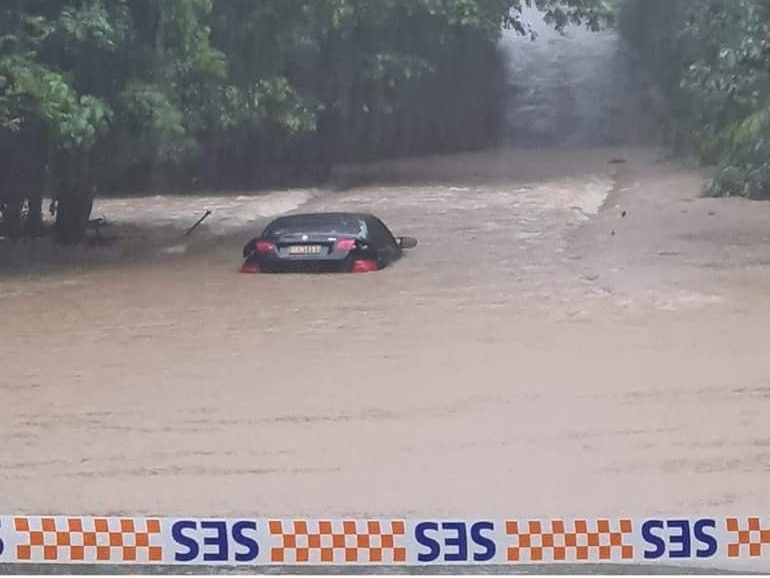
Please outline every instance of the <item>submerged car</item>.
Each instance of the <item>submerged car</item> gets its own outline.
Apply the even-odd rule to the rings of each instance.
[[[244,262],[241,268],[242,273],[314,272],[347,272],[360,273],[377,271],[386,267],[403,256],[403,250],[416,247],[418,241],[411,237],[396,237],[378,217],[364,213],[345,213],[339,212],[298,214],[277,218],[266,227],[262,235],[249,241],[243,249]]]

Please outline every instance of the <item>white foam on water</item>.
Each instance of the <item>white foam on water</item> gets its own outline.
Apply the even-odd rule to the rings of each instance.
[[[574,212],[577,219],[584,220],[589,217],[598,214],[614,186],[612,178],[595,176],[580,180],[568,179],[533,185],[520,194],[519,200],[532,205],[536,205],[548,210],[570,210]]]
[[[168,254],[182,254],[186,253],[189,247],[185,244],[181,244],[179,245],[175,245],[167,247],[161,250],[161,253]]]
[[[216,234],[222,234],[240,228],[260,218],[271,217],[294,210],[318,195],[318,191],[312,189],[302,190],[278,191],[260,195],[216,196],[181,196],[177,195],[130,198],[113,198],[97,199],[94,206],[94,216],[105,216],[109,222],[123,224],[166,226],[186,230],[193,226],[207,211],[212,211],[203,223],[207,231]],[[182,251],[181,246],[168,248],[171,252]]]

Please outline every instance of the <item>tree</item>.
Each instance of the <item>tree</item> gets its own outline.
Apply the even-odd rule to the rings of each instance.
[[[72,75],[58,67],[49,54],[56,54],[53,45],[61,39],[68,40],[71,31],[67,29],[67,11],[57,14],[51,11],[50,2],[16,2],[4,4],[1,21],[3,34],[0,40],[3,50],[0,62],[1,94],[0,139],[7,166],[3,187],[4,219],[12,236],[19,235],[21,210],[24,200],[28,200],[28,223],[33,230],[39,229],[43,191],[52,157],[64,153],[77,156],[84,154],[94,145],[99,134],[106,129],[111,113],[105,102],[94,96],[79,93],[73,83]],[[60,203],[66,208],[78,199],[69,188],[60,192]]]
[[[713,194],[766,198],[770,197],[770,20],[770,5],[762,0],[627,0],[621,11],[621,29],[653,77],[659,78],[670,105],[668,126],[673,142],[678,148],[692,151],[705,163],[716,168],[711,190]]]

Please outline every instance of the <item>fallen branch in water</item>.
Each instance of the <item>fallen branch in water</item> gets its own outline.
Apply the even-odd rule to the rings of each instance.
[[[202,224],[205,219],[209,217],[212,213],[212,211],[211,210],[207,210],[205,214],[186,232],[185,236],[189,236],[192,232]]]

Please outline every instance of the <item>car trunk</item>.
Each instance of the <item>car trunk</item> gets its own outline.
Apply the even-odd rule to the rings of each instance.
[[[328,234],[293,233],[281,235],[275,242],[276,248],[281,258],[322,258],[331,256],[334,251],[334,246],[339,237]]]

